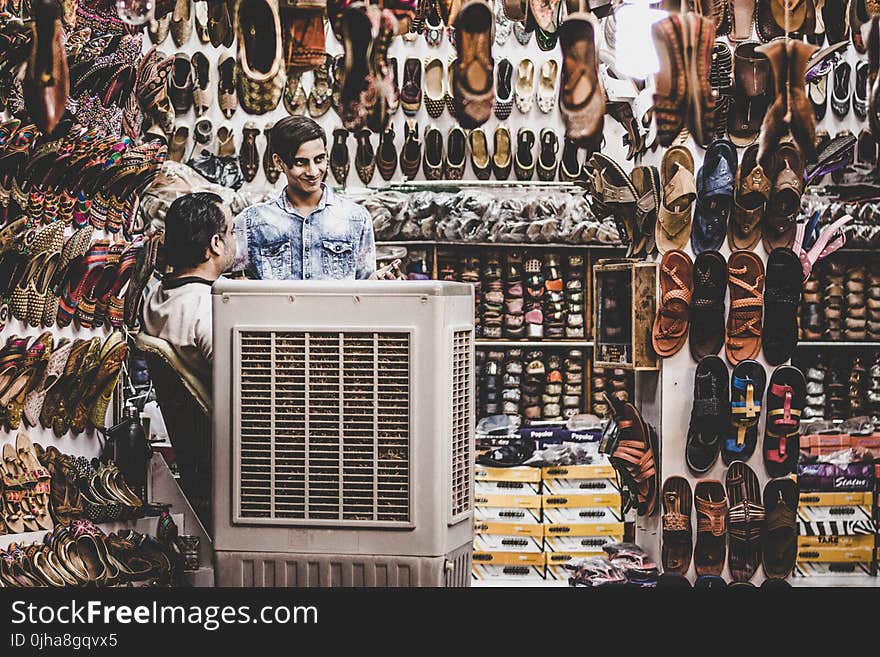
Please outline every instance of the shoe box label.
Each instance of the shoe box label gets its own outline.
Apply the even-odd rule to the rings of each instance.
[[[856,577],[860,577],[873,574],[872,571],[873,567],[871,563],[859,563],[853,562],[845,563],[811,562],[798,562],[793,572],[793,577],[845,577],[849,576]]]
[[[540,526],[542,521],[541,509],[519,508],[491,507],[482,507],[478,506],[474,508],[474,516],[476,522],[492,522],[536,525]]]
[[[576,535],[576,533],[555,535],[545,534],[544,543],[545,553],[579,553],[604,554],[602,548],[606,545],[624,541],[622,533],[597,536],[586,535],[584,536]]]
[[[860,506],[799,506],[797,511],[798,519],[805,522],[823,522],[827,523],[836,522],[859,522],[863,523],[872,521],[870,507]]]
[[[543,538],[521,534],[517,535],[507,535],[485,534],[475,534],[473,544],[474,550],[484,552],[509,551],[507,552],[543,553]]]
[[[486,494],[475,493],[474,502],[474,506],[492,507],[541,509],[542,496],[531,494],[516,495]]]
[[[543,508],[578,508],[601,507],[609,507],[620,508],[622,504],[621,495],[619,491],[609,493],[579,494],[542,494]]]
[[[594,464],[590,465],[564,466],[551,466],[541,468],[542,479],[546,481],[551,480],[560,480],[571,479],[576,480],[599,479],[616,479],[616,474],[614,469],[611,465],[601,464]]]
[[[475,483],[488,481],[501,482],[528,482],[537,483],[541,481],[542,477],[542,469],[528,466],[516,466],[507,468],[493,467],[488,467],[480,465],[476,465],[474,473]]]
[[[852,548],[848,547],[811,547],[798,547],[797,558],[798,562],[839,563],[869,563],[873,560],[874,550],[873,546],[857,547]]]
[[[520,436],[525,439],[533,440],[540,446],[552,444],[560,444],[565,442],[588,443],[597,443],[601,440],[602,430],[588,431],[572,431],[568,429],[560,427],[529,427],[520,429]]]
[[[810,536],[798,536],[798,548],[819,548],[834,547],[854,549],[855,548],[868,548],[873,549],[875,544],[875,535],[871,534],[860,534],[858,535]]]
[[[540,495],[542,482],[511,481],[498,481],[476,480],[474,492],[477,496],[500,495],[505,496]]]
[[[545,579],[544,553],[485,552],[481,551],[474,551],[472,558],[472,577],[477,580],[521,578],[526,579]]]
[[[831,506],[867,506],[869,507],[873,505],[873,494],[870,492],[801,492],[799,498],[799,507],[804,506],[814,507]]]
[[[860,492],[873,491],[876,479],[873,463],[853,463],[844,468],[828,463],[798,464],[798,483],[801,491]]]
[[[474,525],[474,530],[476,534],[486,534],[518,536],[520,535],[538,537],[543,537],[544,533],[543,525],[537,524],[523,524],[504,522],[482,521],[476,521]]]
[[[623,536],[624,532],[624,523],[612,520],[607,522],[589,523],[564,523],[548,522],[545,516],[544,533],[545,538],[556,537],[568,537]]]
[[[798,532],[801,537],[833,537],[863,535],[874,535],[877,531],[877,525],[872,519],[866,520],[842,520],[838,519],[826,521],[806,521],[798,519]]]
[[[604,493],[620,493],[620,488],[616,480],[610,479],[545,479],[543,483],[543,493],[553,495],[591,494]]]

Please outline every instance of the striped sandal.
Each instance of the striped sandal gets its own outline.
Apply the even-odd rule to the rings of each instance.
[[[106,265],[110,244],[108,240],[100,240],[92,244],[84,258],[72,266],[63,292],[60,296],[58,311],[56,321],[59,328],[68,326],[76,313],[77,307],[86,292],[92,289],[101,276]]]
[[[806,401],[806,381],[802,372],[793,366],[781,366],[775,369],[770,380],[767,403],[768,407],[768,414],[763,445],[764,462],[770,477],[782,477],[795,472],[799,453],[799,436],[800,420]]]
[[[606,427],[606,435],[603,439],[611,463],[627,484],[631,497],[635,499],[639,516],[651,516],[656,510],[659,489],[655,455],[657,454],[656,435],[652,427],[646,423],[634,405],[628,402],[614,405],[610,400],[606,400],[610,406],[618,410],[613,421]]]
[[[728,564],[732,579],[736,581],[750,581],[762,560],[761,530],[766,512],[761,502],[761,493],[759,481],[754,471],[744,463],[736,461],[730,464],[726,477],[726,488],[730,506],[728,513],[729,555]]]
[[[99,315],[99,305],[102,299],[108,295],[117,277],[118,271],[118,265],[123,251],[127,245],[125,242],[117,242],[109,247],[104,265],[99,276],[90,277],[94,284],[86,289],[76,308],[74,316],[80,328],[99,328],[103,323],[104,317]]]
[[[718,480],[699,480],[695,488],[694,495],[697,518],[697,538],[694,553],[694,565],[697,576],[709,575],[720,576],[726,559],[727,545],[727,516],[728,506],[724,488]]]

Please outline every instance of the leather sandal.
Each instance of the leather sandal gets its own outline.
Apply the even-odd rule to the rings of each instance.
[[[764,272],[763,262],[753,252],[740,250],[732,253],[728,262],[728,278],[731,302],[727,321],[725,349],[728,361],[734,365],[743,360],[755,358],[761,350],[763,304]]]
[[[679,250],[669,250],[662,259],[660,272],[661,306],[655,319],[652,334],[652,343],[655,351],[662,358],[670,357],[679,351],[686,343],[689,324],[690,305],[693,292],[693,264],[687,254]]]
[[[610,462],[626,481],[636,504],[639,516],[651,516],[656,511],[659,485],[656,466],[657,444],[656,434],[651,426],[646,423],[636,408],[629,402],[614,405],[608,399],[608,405],[615,408],[615,419],[605,428],[608,438],[606,442]],[[595,411],[598,405],[594,405]]]
[[[689,469],[696,474],[702,474],[710,470],[717,460],[721,445],[729,424],[730,410],[728,392],[728,378],[727,367],[721,359],[716,356],[707,356],[700,361],[695,371],[693,400],[686,442],[686,463]]]
[[[774,165],[775,172],[774,181],[766,208],[763,224],[763,245],[768,253],[777,248],[791,248],[794,242],[801,198],[804,187],[804,157],[793,142],[784,142],[778,146],[775,154]]]
[[[678,476],[667,478],[663,485],[662,498],[664,512],[662,516],[662,564],[664,573],[673,573],[684,575],[690,566],[693,546],[693,534],[691,526],[692,496],[690,485],[686,479]]]
[[[692,357],[698,362],[706,356],[718,354],[724,343],[724,318],[727,272],[727,265],[723,257],[716,251],[704,251],[698,255],[694,261],[693,276],[694,288],[690,311],[689,345]]]
[[[747,582],[753,577],[761,562],[762,545],[761,534],[765,516],[765,511],[761,501],[761,490],[757,476],[753,470],[743,462],[735,461],[729,465],[725,481],[729,505],[728,515],[729,553],[728,564],[732,579],[739,582]]]
[[[767,263],[764,302],[763,352],[768,364],[778,365],[790,359],[797,345],[797,316],[803,282],[803,269],[799,258],[789,248],[777,248],[771,252]]]
[[[592,152],[598,150],[601,143],[605,110],[605,96],[598,81],[598,62],[594,38],[596,19],[587,12],[579,11],[569,14],[559,27],[557,32],[563,56],[562,70],[559,88],[559,105],[565,126],[565,136]]]
[[[695,506],[697,515],[697,535],[693,561],[697,576],[711,575],[720,576],[726,559],[727,535],[727,516],[728,506],[724,488],[718,480],[701,480],[696,485],[694,493]]]
[[[660,169],[661,183],[663,187],[663,199],[658,212],[655,236],[658,250],[662,255],[669,250],[684,248],[690,237],[692,205],[697,195],[694,176],[694,161],[690,152],[685,146],[672,146],[664,154]]]
[[[806,389],[806,381],[800,369],[789,366],[781,366],[776,369],[771,377],[767,398],[768,414],[764,439],[764,460],[768,473],[773,477],[781,477],[795,472],[799,453],[799,435],[800,419],[805,405]]]
[[[692,249],[697,256],[703,251],[710,250],[717,251],[723,243],[727,233],[727,226],[732,210],[735,180],[737,169],[737,157],[736,148],[731,142],[722,139],[713,141],[707,149],[703,165],[699,170],[696,179],[696,202],[690,238]]]
[[[788,578],[796,563],[798,528],[797,524],[798,486],[794,479],[786,477],[781,479],[775,479],[767,483],[764,490],[765,519],[762,534],[763,556],[763,569],[767,576],[781,579]]]
[[[684,127],[687,109],[688,81],[683,54],[686,46],[682,14],[673,14],[668,17],[655,23],[652,27],[652,36],[660,62],[659,72],[655,75],[654,114],[657,125],[657,140],[660,145],[666,147],[670,146]]]

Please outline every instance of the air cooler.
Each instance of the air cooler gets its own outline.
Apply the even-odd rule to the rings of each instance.
[[[473,380],[473,287],[467,284],[442,282],[340,281],[318,282],[274,281],[218,281],[213,288],[214,340],[214,522],[215,576],[218,586],[468,586],[471,562],[474,439]]]

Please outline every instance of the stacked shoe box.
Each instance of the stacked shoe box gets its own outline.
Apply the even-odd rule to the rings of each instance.
[[[504,468],[493,468],[476,465],[474,504],[475,532],[472,577],[477,580],[498,579],[544,579],[544,569],[543,530],[541,508],[541,469],[524,466]]]
[[[551,466],[542,468],[543,491],[542,504],[544,523],[544,549],[546,554],[547,578],[567,580],[570,574],[563,566],[568,560],[575,557],[595,556],[603,553],[603,545],[623,540],[624,522],[621,507],[620,487],[613,467],[609,463],[571,466]]]
[[[852,463],[845,467],[825,462],[802,461],[798,466],[798,482],[799,486],[797,563],[794,575],[804,577],[876,575],[875,549],[877,526],[873,518],[875,481],[875,467],[872,462]],[[815,441],[808,439],[805,444],[812,445]]]

